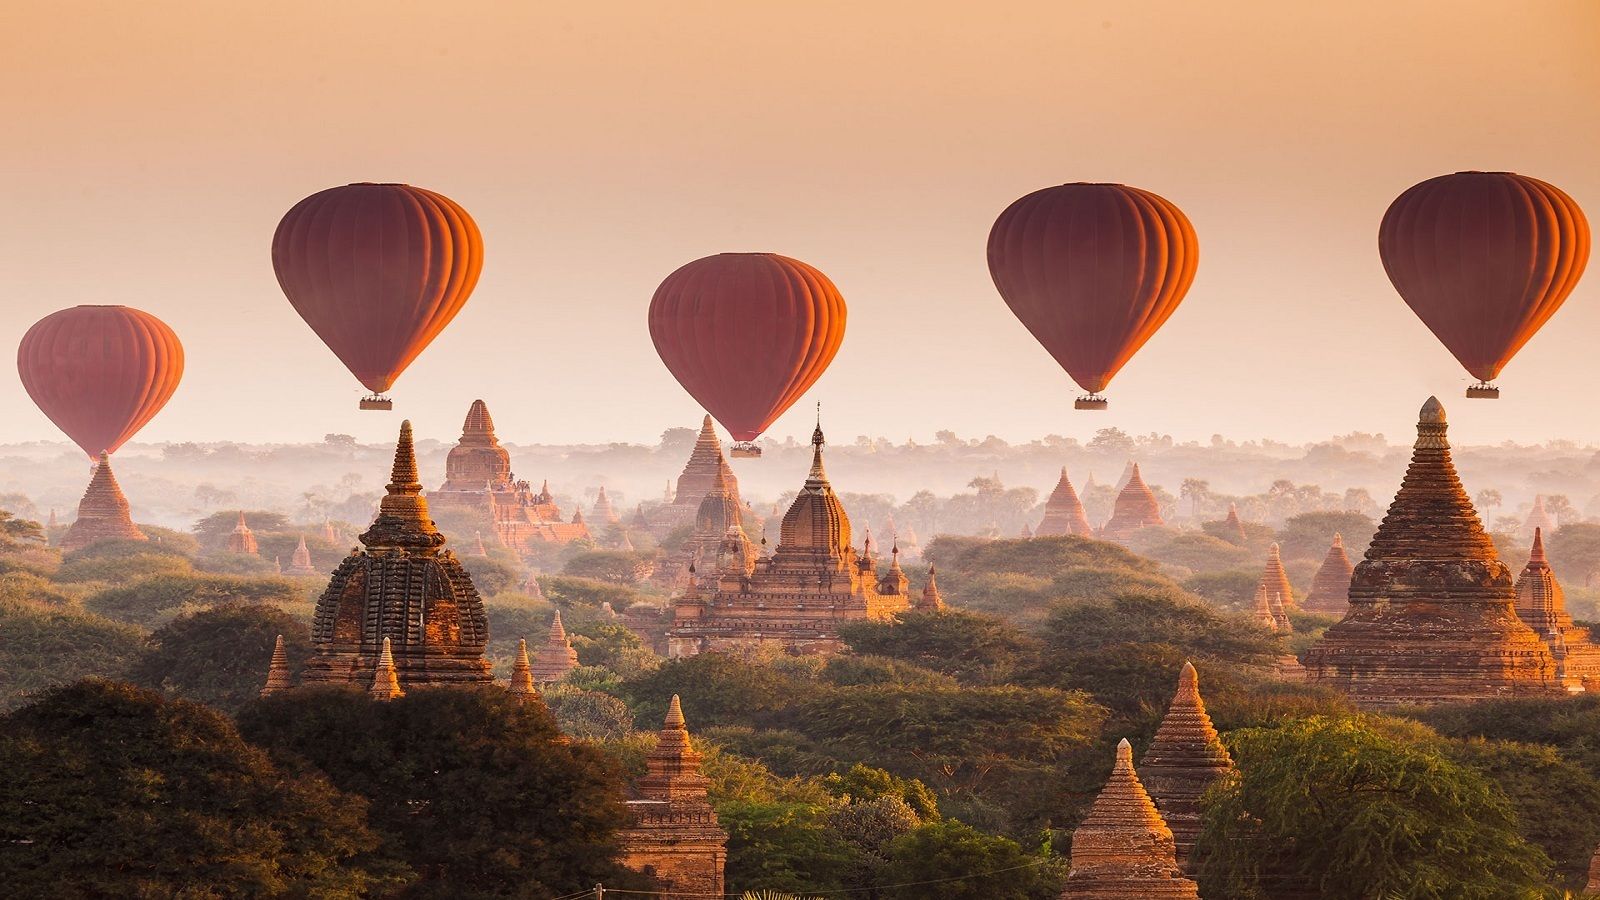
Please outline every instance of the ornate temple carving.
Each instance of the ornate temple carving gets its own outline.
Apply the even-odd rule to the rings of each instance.
[[[1131,745],[1124,739],[1117,745],[1115,765],[1109,780],[1072,836],[1071,868],[1060,898],[1066,900],[1165,900],[1172,898],[1199,900],[1197,883],[1185,877],[1176,861],[1174,837],[1134,770]]]
[[[1347,554],[1342,541],[1342,535],[1336,533],[1327,554],[1314,576],[1311,589],[1303,605],[1304,611],[1327,615],[1343,616],[1347,609],[1350,583],[1354,568]]]
[[[1564,593],[1545,554],[1541,529],[1535,529],[1530,557],[1515,583],[1517,616],[1543,640],[1554,658],[1557,677],[1569,692],[1600,690],[1600,652],[1589,629],[1576,625],[1566,609]]]
[[[1560,692],[1555,662],[1544,642],[1516,616],[1516,591],[1510,573],[1481,524],[1451,462],[1444,408],[1432,397],[1421,409],[1412,459],[1400,487],[1362,562],[1356,565],[1349,590],[1349,610],[1302,658],[1310,681],[1337,688],[1364,706],[1457,701]]]
[[[691,747],[679,698],[674,694],[654,750],[646,757],[646,774],[634,783],[635,798],[627,801],[631,824],[621,832],[622,861],[625,866],[653,876],[667,895],[719,897],[723,894],[727,836],[706,797],[709,780],[700,773],[701,756]]]
[[[1070,535],[1092,537],[1095,533],[1090,525],[1081,502],[1068,477],[1066,468],[1062,467],[1058,482],[1047,500],[1043,518],[1033,533],[1039,537]]]
[[[1178,865],[1185,866],[1201,828],[1202,810],[1200,798],[1214,783],[1232,770],[1233,763],[1208,714],[1199,691],[1197,671],[1187,661],[1182,668],[1176,694],[1138,768],[1139,777],[1173,834]]]
[[[373,525],[359,537],[362,544],[341,562],[318,601],[312,627],[313,655],[305,667],[304,682],[369,684],[383,652],[392,658],[398,684],[407,689],[428,684],[490,683],[490,665],[484,656],[488,633],[483,604],[466,570],[445,546],[446,539],[433,524],[418,478],[410,421],[402,423],[391,479]]]
[[[113,473],[106,453],[100,453],[87,490],[79,503],[77,517],[61,540],[59,546],[64,551],[76,550],[102,541],[115,540],[147,541],[147,536],[132,523],[129,503],[122,493]]]
[[[783,518],[778,546],[770,556],[760,555],[748,566],[739,564],[736,553],[724,554],[714,590],[701,590],[695,577],[673,605],[674,621],[668,633],[669,656],[680,657],[707,651],[729,651],[772,645],[797,653],[831,653],[841,648],[837,628],[841,622],[865,619],[884,620],[910,606],[902,586],[899,593],[885,594],[870,553],[858,553],[851,543],[851,524],[827,477],[823,464],[824,440],[820,426],[813,433],[813,463],[804,484]]]

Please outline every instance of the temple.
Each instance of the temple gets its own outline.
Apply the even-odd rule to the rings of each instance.
[[[309,549],[302,534],[291,557],[291,563],[285,574],[300,576],[318,575],[318,571],[313,564]]]
[[[1134,770],[1130,743],[1125,739],[1117,745],[1115,765],[1108,782],[1073,835],[1071,845],[1071,867],[1060,900],[1160,900],[1198,900],[1198,885],[1184,876],[1176,860],[1175,839]]]
[[[1138,465],[1133,462],[1127,474],[1127,482],[1118,493],[1112,515],[1102,530],[1102,538],[1109,541],[1120,542],[1126,541],[1134,532],[1144,527],[1164,525],[1158,502],[1142,478]]]
[[[1554,532],[1558,527],[1554,517],[1550,515],[1546,508],[1544,495],[1540,494],[1535,497],[1533,505],[1522,526],[1522,533],[1525,539],[1531,540],[1534,532],[1539,531],[1546,533]]]
[[[1515,582],[1517,616],[1543,640],[1554,658],[1557,677],[1568,692],[1600,691],[1600,647],[1595,646],[1590,629],[1576,625],[1566,609],[1564,593],[1545,554],[1541,529],[1535,529],[1529,560]]]
[[[1242,545],[1247,542],[1248,538],[1237,510],[1236,503],[1230,502],[1227,516],[1223,521],[1223,532],[1226,539],[1236,544]]]
[[[603,485],[598,488],[597,494],[591,509],[590,520],[601,526],[614,525],[621,525],[620,517],[615,510],[607,494],[605,487]]]
[[[713,590],[703,591],[695,577],[673,604],[674,620],[668,631],[669,657],[685,657],[708,651],[733,651],[772,645],[794,653],[831,653],[843,648],[837,632],[840,623],[865,619],[885,620],[910,607],[897,559],[881,579],[869,553],[860,553],[852,546],[850,521],[829,481],[823,465],[824,438],[820,426],[812,433],[813,461],[804,485],[783,517],[778,546],[770,556],[762,554],[752,562],[737,552],[724,553]]]
[[[1362,706],[1381,707],[1404,703],[1448,702],[1557,693],[1561,690],[1553,657],[1540,637],[1516,616],[1516,590],[1510,573],[1481,524],[1451,462],[1444,407],[1434,397],[1421,408],[1412,458],[1401,485],[1362,562],[1355,567],[1349,590],[1349,609],[1343,620],[1330,627],[1302,659],[1310,682],[1338,688]]]
[[[259,694],[262,698],[279,692],[290,689],[293,685],[288,663],[284,638],[281,634],[276,636],[274,648],[270,660],[266,681]]]
[[[1342,535],[1335,534],[1333,541],[1322,563],[1315,574],[1310,591],[1303,604],[1304,611],[1325,615],[1343,616],[1348,607],[1349,590],[1353,567],[1342,542]]]
[[[231,553],[249,555],[259,555],[258,544],[253,532],[248,526],[243,510],[238,513],[237,524],[228,537],[227,546],[227,551]]]
[[[489,528],[498,543],[519,552],[541,544],[563,544],[590,536],[586,527],[565,522],[546,482],[537,493],[526,480],[517,480],[512,472],[508,450],[499,444],[487,406],[482,400],[475,400],[469,408],[458,444],[450,450],[446,460],[446,479],[439,489],[428,494],[429,502],[440,508],[456,508],[470,512]]]
[[[76,550],[102,541],[117,540],[146,541],[148,537],[132,523],[129,504],[122,493],[109,464],[108,454],[101,452],[88,487],[78,506],[77,516],[59,543],[59,547],[65,551]]]
[[[1062,467],[1058,482],[1047,500],[1044,515],[1033,534],[1041,537],[1069,535],[1092,537],[1095,533],[1090,525],[1081,502],[1068,477],[1066,468]]]
[[[390,654],[399,686],[492,682],[489,662],[483,657],[489,631],[482,601],[468,574],[451,551],[444,549],[446,538],[435,528],[418,478],[411,425],[408,420],[402,424],[391,477],[374,523],[359,538],[362,544],[340,563],[317,604],[312,627],[313,655],[305,667],[304,682],[367,684],[373,679],[381,653]]]
[[[681,547],[658,566],[652,578],[656,583],[670,588],[681,589],[687,586],[690,568],[696,569],[703,587],[714,588],[719,572],[733,564],[746,569],[754,565],[757,553],[744,530],[744,516],[730,472],[719,470],[716,474],[711,490],[704,494],[694,517],[694,529]]]
[[[559,610],[554,613],[545,644],[534,655],[531,667],[532,676],[536,682],[544,683],[561,681],[573,669],[579,665],[577,655],[564,628]]]
[[[1197,671],[1187,661],[1182,668],[1176,694],[1138,768],[1139,777],[1174,836],[1177,863],[1184,868],[1201,829],[1202,810],[1200,799],[1207,789],[1233,769],[1233,763],[1208,714],[1199,691]]]
[[[922,591],[913,604],[913,608],[922,612],[937,612],[945,609],[945,604],[936,582],[936,567],[930,564],[927,580]]]
[[[1264,591],[1269,598],[1275,598],[1280,608],[1293,606],[1293,590],[1281,560],[1280,547],[1276,542],[1269,547],[1267,560],[1258,582],[1258,590]]]
[[[706,797],[710,780],[700,773],[701,756],[691,746],[678,695],[673,696],[655,747],[646,758],[646,774],[634,783],[635,798],[627,802],[631,823],[620,833],[623,865],[654,877],[666,896],[722,897],[728,836]]]
[[[519,639],[518,648],[508,686],[508,691],[514,698],[523,703],[543,702],[538,692],[528,653],[526,639]]]
[[[743,506],[738,490],[737,481],[725,457],[711,418],[708,414],[703,420],[702,426],[692,451],[676,482],[676,487],[668,503],[656,510],[650,522],[661,534],[694,521],[703,499],[724,481],[735,505]]]

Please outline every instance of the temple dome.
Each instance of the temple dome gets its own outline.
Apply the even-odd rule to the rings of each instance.
[[[806,480],[782,521],[780,533],[780,550],[807,550],[835,555],[845,555],[851,547],[851,525],[841,503],[832,489],[823,466],[822,448],[826,443],[819,425],[812,436],[813,464]]]

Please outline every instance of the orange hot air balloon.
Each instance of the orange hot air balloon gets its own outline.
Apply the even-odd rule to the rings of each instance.
[[[735,438],[734,456],[759,456],[752,442],[824,373],[843,340],[847,311],[842,295],[826,275],[806,263],[773,253],[725,253],[694,260],[670,274],[655,291],[648,313],[650,334],[660,357],[679,382]]]
[[[1496,398],[1499,389],[1489,384],[1518,351],[1560,307],[1581,277],[1589,255],[1590,235],[1586,218],[1575,202],[1560,189],[1537,179],[1504,172],[1460,172],[1423,181],[1401,194],[1386,211],[1379,232],[1379,251],[1389,278],[1406,303],[1479,383],[1468,388],[1467,397]]]
[[[1126,185],[1075,183],[1041,189],[1016,200],[997,218],[988,238],[988,261],[994,284],[1012,311],[1069,375],[1089,394],[1074,403],[1079,409],[1104,409],[1107,401],[1099,395],[1115,375],[1177,309],[1194,278],[1198,259],[1198,241],[1189,220],[1174,204],[1153,193]]]
[[[327,189],[301,200],[280,221],[273,239],[272,258],[279,285],[297,312],[373,395],[360,403],[363,409],[389,409],[393,403],[381,395],[462,309],[478,280],[483,260],[482,238],[475,223],[463,208],[441,194],[407,185],[361,183]]]
[[[18,371],[26,391],[41,410],[91,458],[117,450],[159,412],[177,388],[183,373],[185,353],[173,329],[151,314],[125,306],[77,306],[55,312],[35,323],[22,338],[17,354]]]

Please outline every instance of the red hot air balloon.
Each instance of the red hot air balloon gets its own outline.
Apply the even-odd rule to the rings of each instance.
[[[17,357],[19,374],[26,390],[38,407],[91,458],[117,450],[162,409],[179,384],[185,363],[182,346],[171,328],[151,314],[125,306],[77,306],[55,312],[35,323],[22,338]]]
[[[327,189],[301,200],[281,219],[273,239],[272,260],[280,286],[297,312],[373,395],[361,402],[362,409],[390,409],[392,402],[381,395],[462,309],[478,280],[483,260],[482,238],[475,223],[462,207],[440,194],[408,185],[361,183]]]
[[[772,253],[725,253],[698,259],[677,269],[660,284],[651,301],[648,318],[651,335],[659,356],[685,389],[734,436],[734,456],[759,456],[751,442],[788,408],[821,376],[839,349],[845,331],[846,305],[837,288],[820,270],[797,260]]]
[[[1584,213],[1568,195],[1546,182],[1512,173],[1462,172],[1429,179],[1408,189],[1393,202],[1384,215],[1379,233],[1379,251],[1389,278],[1406,303],[1479,383],[1468,388],[1467,397],[1497,398],[1499,389],[1489,384],[1518,351],[1560,307],[1581,277],[1590,251],[1590,235]]]
[[[1074,183],[1034,191],[1011,204],[996,220],[988,240],[988,262],[995,285],[1010,309],[1071,377],[1089,394],[1074,403],[1078,409],[1104,409],[1107,401],[1099,395],[1113,377],[1177,309],[1193,280],[1198,260],[1198,242],[1190,222],[1176,206],[1154,193],[1125,185]]]

